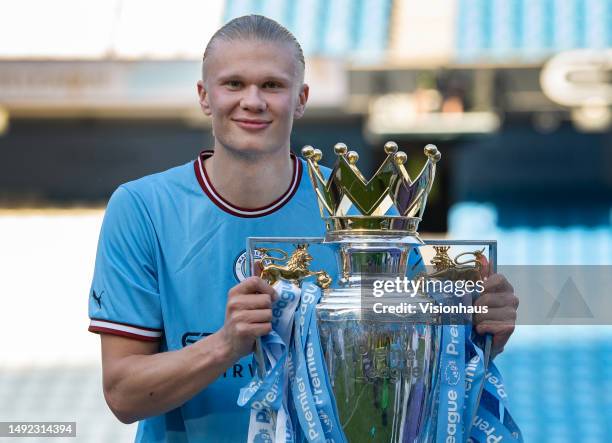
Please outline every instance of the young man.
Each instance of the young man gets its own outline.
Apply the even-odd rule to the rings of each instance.
[[[203,77],[197,86],[201,108],[212,120],[215,142],[213,151],[203,151],[194,162],[120,186],[109,201],[101,233],[89,306],[90,330],[101,334],[104,395],[111,410],[124,424],[140,420],[136,441],[195,441],[234,442],[246,440],[249,412],[236,406],[239,389],[254,375],[249,363],[255,339],[271,331],[273,289],[259,278],[244,278],[245,242],[248,236],[323,236],[324,230],[313,191],[301,160],[290,154],[289,143],[293,120],[303,115],[310,88],[304,82],[304,58],[298,42],[284,27],[262,16],[246,16],[231,21],[213,36],[203,56]],[[482,299],[490,305],[489,316],[479,324],[479,332],[494,332],[496,349],[501,349],[514,328],[501,320],[515,315],[516,299],[505,279],[491,278],[488,293]]]

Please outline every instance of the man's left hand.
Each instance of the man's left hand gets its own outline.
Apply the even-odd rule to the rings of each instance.
[[[477,332],[482,335],[489,333],[493,335],[492,354],[494,356],[502,352],[514,330],[517,316],[517,309],[519,305],[519,300],[514,293],[514,289],[504,276],[500,274],[493,274],[484,281],[484,292],[475,302],[475,306],[488,306],[488,313],[474,314],[474,326]]]

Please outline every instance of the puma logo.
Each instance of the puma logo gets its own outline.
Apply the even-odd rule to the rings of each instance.
[[[102,291],[98,296],[95,291],[94,289],[92,292],[92,296],[98,305],[100,309],[101,307],[101,300],[102,294],[106,291]]]

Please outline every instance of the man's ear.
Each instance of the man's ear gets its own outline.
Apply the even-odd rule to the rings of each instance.
[[[301,87],[298,98],[298,102],[294,112],[294,118],[297,119],[301,118],[304,115],[305,109],[309,94],[309,86],[304,83]]]
[[[197,89],[199,100],[200,106],[203,112],[207,116],[211,116],[212,113],[209,104],[207,91],[203,80],[199,80],[197,83]]]

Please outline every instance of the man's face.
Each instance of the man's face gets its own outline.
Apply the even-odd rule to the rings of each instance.
[[[225,41],[218,39],[206,59],[205,79],[198,83],[198,91],[203,112],[211,117],[216,144],[236,153],[243,154],[267,154],[288,148],[293,118],[301,118],[308,96],[308,86],[302,84],[300,67],[292,45],[288,43],[266,42],[251,40]]]

